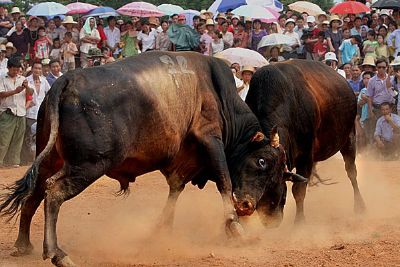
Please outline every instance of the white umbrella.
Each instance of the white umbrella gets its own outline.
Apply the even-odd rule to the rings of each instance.
[[[317,5],[313,3],[305,1],[298,1],[288,5],[291,10],[295,11],[300,12],[300,13],[305,12],[312,16],[316,16],[320,14],[324,14],[325,12]]]
[[[268,62],[262,55],[255,51],[249,49],[241,48],[230,48],[225,50],[214,55],[215,57],[224,59],[228,61],[232,64],[237,63],[242,66],[251,66],[256,67],[258,68],[269,64]]]
[[[176,5],[170,4],[162,4],[158,6],[158,9],[162,11],[166,15],[170,16],[174,14],[180,14],[185,10],[181,7]]]
[[[249,17],[255,19],[276,19],[275,15],[267,9],[261,6],[255,5],[243,5],[233,10],[232,13],[239,16]]]
[[[268,35],[263,37],[260,41],[258,45],[258,49],[262,48],[260,47],[283,45],[292,45],[297,43],[297,40],[293,37],[288,36],[283,34],[275,33]]]

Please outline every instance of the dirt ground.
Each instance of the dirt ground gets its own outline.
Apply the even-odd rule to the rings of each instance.
[[[65,203],[61,209],[58,225],[58,240],[60,245],[79,266],[400,266],[400,211],[399,207],[400,195],[400,161],[378,161],[361,157],[357,160],[360,188],[367,206],[366,215],[358,216],[353,213],[353,193],[340,156],[336,156],[318,165],[317,169],[321,176],[337,183],[333,185],[312,187],[308,189],[305,205],[306,221],[302,226],[293,225],[295,206],[291,192],[288,198],[284,220],[281,226],[275,229],[265,229],[259,222],[256,215],[246,219],[245,224],[246,231],[255,241],[245,244],[226,238],[223,228],[221,199],[213,183],[208,184],[204,191],[188,185],[178,202],[174,229],[171,235],[159,234],[156,228],[157,222],[168,193],[168,188],[162,175],[157,172],[148,174],[138,178],[136,183],[131,185],[131,194],[127,197],[117,197],[113,194],[119,190],[119,183],[104,176],[76,198]],[[33,254],[25,257],[17,258],[10,256],[17,233],[17,224],[0,222],[0,266],[51,266],[50,260],[43,261],[41,257],[43,234],[43,207],[41,206],[33,219],[31,235],[32,242],[35,247]],[[23,175],[25,168],[0,171],[0,184],[10,183]]]

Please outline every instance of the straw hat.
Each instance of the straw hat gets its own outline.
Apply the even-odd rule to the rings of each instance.
[[[159,26],[158,20],[154,17],[150,17],[148,20],[149,24],[156,25],[154,26]],[[179,20],[179,15],[178,18]]]
[[[213,13],[209,11],[205,10],[201,10],[200,13],[200,14],[209,15],[211,17],[213,17]]]
[[[206,24],[206,26],[211,25],[215,26],[214,25],[214,23],[213,19],[207,19]]]
[[[235,19],[240,20],[240,16],[236,15],[235,15],[233,16],[232,16],[231,20]]]
[[[200,20],[206,20],[207,19],[205,15],[203,14],[200,15]]]
[[[1,44],[0,47],[0,51],[6,51],[6,46],[3,44]]]
[[[241,75],[245,72],[248,71],[246,72],[251,72],[253,75],[255,71],[255,68],[251,66],[244,66],[240,72],[240,76]]]
[[[65,20],[61,23],[66,24],[76,24],[78,23],[74,21],[72,16],[67,16],[63,19]]]
[[[6,50],[8,48],[12,48],[13,50],[12,54],[13,53],[17,52],[17,50],[14,46],[12,42],[8,42],[5,46]]]
[[[219,13],[216,18],[217,19],[222,19],[226,20],[226,17],[224,13]]]
[[[330,23],[329,21],[330,25],[333,21],[339,21],[339,25],[340,23],[339,27],[343,25],[343,21],[340,19],[338,15],[332,15],[330,19]]]
[[[400,66],[400,56],[397,56],[390,65],[393,66]]]
[[[245,22],[252,22],[252,18],[250,17],[245,17]]]
[[[328,25],[331,23],[327,20],[324,20],[322,23],[322,25]]]
[[[367,65],[371,66],[376,67],[374,57],[370,56],[366,56],[364,59],[363,64],[362,62],[362,66],[366,66]]]
[[[13,7],[10,13],[11,14],[17,13],[21,13],[20,9],[18,8],[20,7]]]

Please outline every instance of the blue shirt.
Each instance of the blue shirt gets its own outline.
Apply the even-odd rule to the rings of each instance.
[[[351,80],[353,79],[349,79],[348,82],[352,89],[354,93],[360,92],[360,91],[363,86],[361,78],[360,78],[356,81]]]
[[[353,45],[351,42],[351,39],[347,39],[343,41],[339,48],[339,49],[341,52],[341,56],[342,64],[343,64],[351,62],[352,58],[356,56],[357,56],[358,48],[356,44]]]
[[[364,121],[368,119],[368,103],[366,103],[362,106],[361,111],[360,123],[361,121],[362,125]],[[358,102],[360,102],[362,98],[362,95],[367,95],[367,88],[363,88],[358,96]]]
[[[60,71],[60,76],[58,77],[54,76],[50,71],[48,75],[46,78],[50,86],[52,86],[54,82],[55,82],[57,78],[61,77],[62,73]]]
[[[384,116],[381,116],[377,121],[374,136],[378,136],[382,138],[385,141],[392,142],[393,136],[393,129],[391,125],[387,122]],[[397,115],[392,113],[391,116],[394,124],[400,127],[400,116]]]
[[[387,42],[388,46],[392,46],[393,44],[393,38],[394,40],[395,38],[394,43],[396,49],[400,49],[400,29],[397,29],[391,33],[388,38]]]

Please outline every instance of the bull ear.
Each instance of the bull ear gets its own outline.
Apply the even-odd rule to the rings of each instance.
[[[270,132],[270,145],[275,148],[278,148],[280,144],[279,136],[277,128],[277,125],[273,126],[273,127]]]
[[[290,172],[286,171],[288,172],[284,172],[283,176],[285,180],[286,181],[290,181],[294,183],[297,182],[301,183],[300,182],[304,183],[308,182],[308,179],[298,174]]]
[[[264,140],[265,137],[263,133],[261,132],[256,132],[256,134],[252,137],[251,142],[262,142],[260,141]]]

